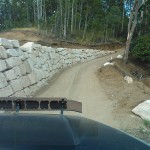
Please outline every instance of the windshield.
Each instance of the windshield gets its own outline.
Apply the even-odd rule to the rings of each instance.
[[[82,106],[82,114],[63,110],[64,115],[70,115],[84,117],[102,123],[130,134],[150,144],[150,30],[149,26],[150,22],[150,2],[147,0],[121,0],[123,1],[116,0],[112,1],[108,0],[20,0],[0,0],[0,97],[28,97],[41,98],[58,97],[70,100],[78,101]],[[14,107],[12,100],[6,103],[0,98],[0,113],[5,114],[5,107],[8,103]],[[78,108],[78,112],[81,112],[81,105],[73,105],[71,102],[69,106],[75,108],[67,110],[74,110]],[[45,113],[51,114],[51,111],[45,111]],[[34,110],[35,113],[43,113],[36,111]],[[27,113],[34,113],[29,110]],[[40,109],[38,104],[36,109]],[[59,115],[60,111],[55,112]]]

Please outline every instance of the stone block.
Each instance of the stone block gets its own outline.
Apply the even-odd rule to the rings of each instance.
[[[31,92],[29,88],[28,87],[24,89],[25,94],[28,96],[30,96],[32,92]]]
[[[20,77],[21,75],[22,77],[21,71],[19,67],[20,66],[17,66],[13,68],[16,75]]]
[[[4,88],[0,89],[0,97],[7,97],[13,95],[14,93],[10,85]]]
[[[0,46],[0,59],[6,59],[7,58],[7,54],[5,48],[2,46]]]
[[[24,76],[22,77],[21,78],[21,83],[24,88],[25,88],[31,85],[31,84],[30,80],[28,76]]]
[[[22,64],[23,63],[21,59],[22,58],[16,57],[11,57],[5,60],[8,67],[9,68],[11,68]]]
[[[0,60],[0,71],[3,71],[7,69],[6,62],[4,60]]]
[[[26,95],[24,91],[22,90],[17,92],[16,92],[14,96],[17,97],[26,97]]]
[[[32,69],[28,61],[24,61],[24,62],[26,69],[26,73],[28,74],[32,72]]]
[[[0,73],[0,88],[6,87],[8,84],[6,79],[3,73]]]
[[[21,50],[28,53],[32,53],[34,45],[34,42],[28,42],[26,43],[20,47]]]
[[[13,47],[12,43],[8,40],[4,38],[0,38],[0,46],[3,46],[5,48],[13,48]]]
[[[12,44],[14,48],[16,48],[20,47],[19,41],[17,40],[9,40]]]
[[[144,101],[143,103],[141,103],[132,110],[132,112],[139,116],[144,120],[146,120],[150,122],[150,100],[148,100]]]
[[[26,75],[26,71],[27,73],[26,68],[26,67],[24,63],[19,66],[19,67],[22,75]]]
[[[10,57],[18,57],[22,55],[15,49],[9,49],[5,52],[7,52],[7,56]]]
[[[32,85],[36,83],[37,83],[38,80],[37,79],[36,73],[34,72],[30,73],[32,74],[28,74],[28,76],[30,80],[31,85]]]
[[[9,81],[17,78],[17,76],[14,71],[14,69],[12,69],[7,71],[3,74],[6,76],[7,81]]]
[[[11,85],[14,92],[15,92],[19,91],[23,89],[23,87],[20,77],[19,79],[13,80],[10,82],[10,86]]]

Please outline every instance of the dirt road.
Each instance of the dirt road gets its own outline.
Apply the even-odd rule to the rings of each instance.
[[[81,63],[76,65],[61,72],[54,77],[50,82],[48,86],[44,88],[35,95],[35,96],[46,97],[65,97],[82,102],[83,107],[83,111],[82,116],[111,125],[111,126],[118,127],[118,122],[114,117],[112,114],[113,108],[113,104],[111,100],[109,100],[105,94],[97,76],[97,71],[102,64],[109,60],[111,56],[107,56],[105,57],[96,59],[85,63]],[[114,54],[113,57],[117,55],[118,54]]]

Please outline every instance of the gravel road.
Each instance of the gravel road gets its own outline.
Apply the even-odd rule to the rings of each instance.
[[[36,94],[35,96],[40,97],[65,97],[68,99],[70,99],[82,102],[83,108],[83,113],[81,114],[76,114],[107,124],[114,127],[119,127],[116,125],[118,125],[117,121],[112,114],[113,108],[113,103],[107,97],[99,80],[97,76],[97,72],[101,65],[105,63],[106,61],[110,60],[111,56],[114,57],[118,54],[117,53],[115,54],[93,60],[85,63],[82,63],[75,65],[60,72],[54,77],[52,79],[49,83],[49,85],[45,87]],[[67,112],[65,114],[75,114],[77,113]]]

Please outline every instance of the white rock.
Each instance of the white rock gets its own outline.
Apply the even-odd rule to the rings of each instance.
[[[30,74],[28,74],[29,80],[30,78],[31,85],[32,85],[38,82],[37,77],[35,72],[34,71]]]
[[[27,73],[26,68],[26,67],[24,63],[19,66],[19,67],[22,75],[26,75],[26,71]]]
[[[22,77],[21,78],[21,83],[23,86],[25,88],[31,85],[31,84],[30,80],[28,76],[24,76]]]
[[[19,91],[15,93],[15,97],[26,97],[26,95],[24,91],[22,90],[20,91]]]
[[[14,92],[15,92],[19,91],[23,89],[23,86],[21,82],[21,81],[20,77],[19,79],[13,80],[11,80],[10,85],[11,85]]]
[[[2,89],[0,89],[0,97],[7,97],[12,95],[13,93],[13,91],[10,85]]]
[[[16,75],[20,77],[21,75],[22,77],[21,71],[19,67],[20,66],[17,66],[13,68]]]
[[[39,44],[35,44],[34,42],[28,42],[26,43],[19,48],[23,50],[22,51],[26,52],[31,53],[34,51],[32,50],[37,50],[38,48],[38,50],[42,48],[43,47]]]
[[[5,52],[7,52],[7,56],[10,57],[17,57],[21,55],[14,49],[9,49]]]
[[[125,75],[124,80],[126,80],[127,83],[133,83],[133,79],[131,77],[127,76],[126,77]]]
[[[35,84],[35,85],[30,86],[29,88],[32,93],[34,93],[40,89],[40,87],[37,87],[39,86]]]
[[[9,40],[12,44],[14,48],[16,48],[20,47],[19,41],[17,40]]]
[[[17,76],[14,71],[14,69],[10,69],[12,70],[9,70],[4,73],[6,77],[7,81],[9,81],[17,78]]]
[[[31,92],[29,88],[28,87],[24,89],[25,94],[28,96],[32,95],[31,94]]]
[[[0,59],[6,59],[7,58],[7,54],[5,48],[2,46],[0,46]]]
[[[8,84],[6,79],[3,73],[0,73],[0,88],[6,87]]]
[[[21,58],[17,57],[11,57],[5,60],[8,67],[11,68],[22,64],[22,62]]]
[[[109,66],[109,65],[113,66],[115,64],[113,63],[107,62],[102,66]]]
[[[0,38],[0,45],[4,47],[5,48],[13,48],[13,47],[12,43],[8,40],[4,38]]]
[[[4,60],[0,60],[0,71],[3,71],[7,69],[7,68],[6,64]]]
[[[26,43],[20,47],[21,50],[25,52],[32,53],[34,46],[34,42],[28,42]]]
[[[150,121],[150,100],[148,100],[144,101],[144,102],[140,104],[131,111],[136,114],[137,115],[138,115],[143,119],[149,121]]]
[[[118,55],[117,58],[119,59],[123,59],[123,56],[122,55]]]
[[[24,62],[26,69],[26,73],[28,74],[32,72],[32,69],[28,61],[24,61]]]

